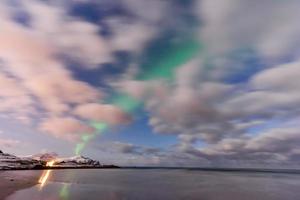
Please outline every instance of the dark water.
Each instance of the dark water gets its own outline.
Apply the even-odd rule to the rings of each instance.
[[[250,173],[242,172],[211,172],[192,170],[175,170],[153,169],[142,170],[136,169],[88,169],[86,170],[53,170],[48,181],[42,189],[39,184],[31,188],[19,191],[8,198],[10,200],[22,200],[26,199],[35,200],[94,200],[191,200],[300,200],[300,174],[294,174]]]

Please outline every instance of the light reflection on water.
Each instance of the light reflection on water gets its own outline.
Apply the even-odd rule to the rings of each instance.
[[[91,200],[95,199],[112,200],[178,200],[184,199],[189,200],[230,200],[234,199],[253,200],[294,200],[299,199],[300,193],[300,175],[252,173],[209,172],[181,170],[134,170],[116,169],[112,170],[95,169],[93,170],[52,170],[51,179],[40,191],[39,184],[31,188],[19,191],[10,197],[9,200],[22,200],[26,199],[37,200],[68,200],[87,199]]]
[[[38,183],[40,184],[40,190],[42,189],[47,182],[48,179],[52,171],[53,170],[47,170],[43,171],[43,172],[40,178],[39,179]],[[47,168],[48,167],[52,167],[54,165],[55,161],[56,160],[53,160],[46,163]]]
[[[43,172],[38,182],[40,185],[40,191],[42,189],[47,182],[48,179],[52,171],[53,170],[47,170],[43,171]]]

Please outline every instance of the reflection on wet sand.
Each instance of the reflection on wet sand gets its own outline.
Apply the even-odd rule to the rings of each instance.
[[[40,178],[39,179],[40,189],[42,189],[47,181],[52,171],[53,170],[45,170],[42,174]],[[52,167],[54,165],[55,161],[54,160],[52,161],[47,162],[46,166],[48,167]]]
[[[37,200],[45,199],[50,200],[80,200],[84,199],[95,200],[101,199],[108,200],[133,199],[146,200],[180,200],[184,199],[195,200],[211,200],[229,200],[233,199],[254,200],[266,200],[299,199],[300,193],[300,183],[299,174],[239,172],[210,172],[198,170],[185,170],[149,169],[145,170],[139,169],[120,169],[109,170],[97,169],[93,170],[89,169],[73,170],[53,170],[49,172],[45,171],[43,182],[43,188],[40,184],[34,187],[19,191],[10,196],[8,200],[22,200],[26,199]],[[39,170],[35,172],[40,174]]]

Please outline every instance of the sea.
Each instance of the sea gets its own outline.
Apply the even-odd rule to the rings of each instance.
[[[9,200],[109,200],[300,200],[300,173],[269,172],[237,171],[212,171],[189,169],[147,169],[129,168],[127,169],[73,169],[53,170],[49,172],[49,176],[47,180],[44,184],[38,184],[30,188],[19,190],[7,198]],[[22,171],[21,173],[34,173],[41,174],[41,171]]]

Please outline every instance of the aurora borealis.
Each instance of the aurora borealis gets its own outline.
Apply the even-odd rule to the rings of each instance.
[[[165,79],[171,81],[174,77],[175,70],[179,67],[185,64],[200,54],[200,43],[196,40],[186,40],[188,41],[180,42],[170,47],[168,45],[165,51],[167,54],[160,55],[150,56],[150,65],[155,66],[151,68],[145,66],[145,70],[142,69],[141,73],[137,76],[137,80],[145,81],[150,80],[154,81],[158,79]],[[118,95],[111,100],[113,104],[117,106],[123,110],[123,111],[134,115],[134,111],[140,106],[142,106],[140,100],[134,98],[127,94]],[[103,122],[91,122],[90,125],[97,130],[95,132],[93,135],[84,134],[81,138],[81,142],[76,145],[75,152],[76,155],[80,155],[82,151],[89,141],[93,139],[98,134],[104,133],[109,127],[109,125]]]

